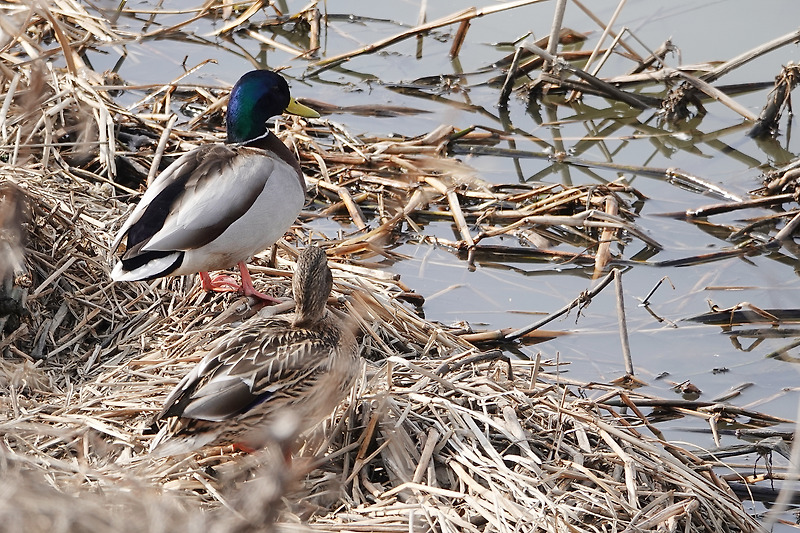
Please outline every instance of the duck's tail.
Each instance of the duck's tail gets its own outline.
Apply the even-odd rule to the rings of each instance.
[[[192,452],[206,445],[211,443],[217,438],[217,434],[213,432],[206,432],[178,435],[173,434],[172,428],[172,424],[166,424],[155,437],[150,446],[149,453],[155,457],[164,457],[184,454]]]
[[[112,271],[111,276],[114,281],[129,281],[148,280],[166,276],[178,269],[182,263],[185,252],[181,251],[175,251],[173,252],[150,252],[117,262]]]

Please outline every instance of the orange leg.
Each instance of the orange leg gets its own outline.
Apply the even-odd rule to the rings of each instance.
[[[199,272],[201,280],[201,286],[203,290],[217,292],[234,292],[239,291],[241,287],[231,276],[225,275],[219,275],[212,278],[207,271]]]
[[[237,283],[231,276],[225,275],[219,275],[212,278],[208,272],[199,272],[202,289],[206,291],[223,292],[241,292],[244,296],[256,298],[263,301],[268,304],[275,304],[280,303],[280,301],[264,293],[260,292],[254,288],[253,283],[245,262],[239,262],[238,265],[241,275],[241,284]]]
[[[293,463],[292,450],[292,445],[281,444],[280,447],[282,457],[287,467],[291,468]],[[242,452],[248,454],[255,454],[258,450],[243,443],[237,442],[230,445],[233,452]]]
[[[259,292],[254,288],[253,283],[245,262],[239,262],[238,266],[240,270],[242,282],[241,287],[242,293],[246,296],[251,296],[264,301],[269,304],[275,304],[280,303],[280,301],[264,293]]]
[[[234,452],[242,452],[248,454],[252,454],[256,452],[257,450],[246,445],[242,443],[235,443],[231,445],[231,446]]]

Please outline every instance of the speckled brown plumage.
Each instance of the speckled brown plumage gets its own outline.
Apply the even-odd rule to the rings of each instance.
[[[331,413],[353,386],[359,365],[356,341],[350,329],[325,307],[332,285],[332,277],[324,251],[310,246],[303,251],[298,261],[292,284],[297,312],[290,318],[254,318],[221,338],[215,346],[173,390],[158,418],[166,422],[151,446],[152,453],[161,456],[189,452],[203,446],[236,444],[244,448],[259,449],[271,441],[284,443],[314,426]]]

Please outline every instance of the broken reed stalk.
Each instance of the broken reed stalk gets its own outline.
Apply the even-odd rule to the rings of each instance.
[[[712,83],[721,77],[733,70],[760,56],[786,45],[800,40],[800,28],[785,35],[763,44],[741,54],[729,60],[718,66],[706,74],[702,76],[702,80],[708,83]]]
[[[318,7],[315,5],[306,12],[306,20],[308,21],[310,29],[309,34],[309,40],[308,53],[309,57],[317,57],[320,44],[322,21],[322,16]]]
[[[597,64],[593,70],[592,74],[597,75],[600,69],[605,65],[608,60],[616,50],[624,35],[628,32],[627,28],[623,27],[619,34],[614,38],[609,46],[604,51],[600,50],[598,52],[602,52],[603,54],[597,63]]]
[[[514,82],[520,77],[528,73],[537,68],[542,68],[544,64],[544,60],[537,55],[523,48],[520,44],[516,44],[514,53],[499,60],[493,63],[495,68],[501,68],[505,66],[510,65],[517,50],[521,50],[519,60],[521,64],[516,70],[516,74],[512,74],[512,82]],[[558,36],[558,43],[574,44],[579,41],[585,41],[586,37],[568,28],[563,28]],[[579,61],[588,57],[589,52],[585,51],[561,51],[557,56],[567,61]],[[499,84],[509,77],[509,71],[504,74],[488,79],[487,84],[491,86]],[[549,36],[536,40],[535,44],[540,47],[548,47],[549,41]],[[527,36],[520,39],[520,43],[526,40]]]
[[[599,54],[602,46],[605,41],[612,32],[612,29],[627,0],[620,0],[614,12],[608,22],[606,23],[602,33],[590,56],[587,60],[583,68],[586,72],[592,65]],[[590,74],[596,77],[602,64],[599,64]],[[613,46],[609,48],[609,50],[613,49]]]
[[[693,103],[698,109],[698,115],[705,112],[696,93],[700,92],[730,108],[748,121],[755,122],[760,119],[721,90],[712,86],[712,82],[731,70],[746,63],[756,57],[798,39],[798,32],[793,32],[760,46],[716,67],[708,67],[707,72],[696,75],[681,69],[662,69],[663,72],[647,72],[645,77],[638,78],[638,82],[651,81],[668,76],[684,78],[688,85],[681,85],[670,91],[667,98],[661,100],[642,95],[634,95],[621,90],[617,86],[621,80],[601,80],[595,76],[603,62],[587,73],[607,36],[612,35],[611,26],[624,5],[626,0],[621,0],[609,24],[603,24],[578,1],[578,6],[590,15],[603,29],[603,33],[583,69],[575,67],[564,61],[558,62],[559,68],[555,69],[556,57],[553,39],[556,27],[561,26],[554,23],[551,33],[551,41],[547,52],[534,45],[526,43],[527,49],[544,59],[545,65],[537,81],[527,85],[529,96],[536,96],[555,88],[571,91],[566,101],[570,102],[584,92],[620,101],[638,109],[660,106],[667,121],[675,122],[691,116],[686,104]],[[788,91],[784,88],[772,94],[773,101],[765,107],[761,121],[750,132],[750,136],[766,136],[778,131],[774,121],[778,116]],[[658,52],[652,52],[646,64],[637,53],[630,54],[640,63],[632,72],[642,72],[647,63],[651,64],[670,49],[672,43],[665,43]],[[580,78],[583,83],[559,77],[559,70],[565,70]],[[621,39],[622,31],[615,39],[614,44],[606,51],[607,56]],[[526,73],[527,69],[515,69],[507,74],[520,75]],[[560,22],[561,6],[557,4],[554,19]]]
[[[266,0],[255,0],[235,19],[223,25],[219,28],[211,32],[209,36],[216,36],[227,33],[243,24],[263,8]]]
[[[514,85],[514,81],[517,76],[517,70],[519,65],[519,61],[523,47],[517,46],[513,58],[508,70],[499,95],[498,104],[501,108],[507,107],[509,97]]]
[[[629,71],[629,75],[634,75],[643,72],[652,67],[655,63],[659,63],[663,69],[664,65],[664,60],[667,54],[672,51],[675,51],[675,47],[669,39],[668,39],[654,50],[645,58],[639,58],[639,64],[634,68]],[[620,44],[624,46],[624,41],[620,41]],[[630,53],[630,48],[625,49]]]
[[[622,287],[622,272],[618,269],[613,269],[614,277],[616,301],[616,305],[622,353],[627,375],[634,376],[634,370],[630,348],[626,317],[624,303],[624,295]]]
[[[558,0],[555,7],[553,17],[550,34],[548,41],[548,45],[547,52],[553,57],[558,56],[559,35],[560,35],[563,22],[563,18],[566,10],[567,0]],[[555,66],[555,62],[550,60],[546,60],[545,67],[546,70],[552,70]]]
[[[696,217],[704,217],[718,214],[727,213],[743,209],[758,207],[765,207],[782,204],[793,199],[794,194],[786,194],[748,199],[736,203],[716,204],[708,205],[692,209],[686,210],[686,216],[691,218]]]
[[[768,96],[768,100],[758,117],[755,124],[747,134],[750,138],[761,138],[777,134],[779,130],[779,120],[784,107],[790,107],[790,95],[800,79],[800,68],[796,64],[783,67],[781,74],[775,78],[775,86]]]
[[[487,15],[543,1],[544,0],[516,0],[501,4],[478,9],[471,8],[449,15],[428,23],[422,24],[408,30],[386,38],[361,48],[334,56],[313,63],[309,66],[316,69],[307,75],[312,76],[361,55],[374,53],[406,39],[441,27],[463,22]]]
[[[756,121],[758,117],[746,108],[722,92],[712,86],[702,78],[695,77],[688,73],[682,71],[669,68],[665,68],[664,71],[668,74],[685,80],[694,87],[713,99],[718,101],[746,119],[750,121]]]
[[[467,32],[470,26],[470,19],[466,19],[468,20],[464,20],[460,23],[453,40],[449,53],[449,57],[454,58],[458,57],[461,47],[465,40]]]
[[[601,280],[590,290],[582,292],[581,294],[559,310],[536,322],[507,334],[503,337],[503,341],[510,342],[518,339],[522,336],[530,332],[543,326],[559,317],[564,315],[576,307],[586,305],[610,283],[614,280],[616,269],[608,274]]]
[[[160,137],[148,174],[146,184],[150,185],[158,173],[160,165],[160,162],[162,158],[168,142],[170,134],[177,120],[177,115],[172,114],[169,119]]]
[[[592,20],[597,24],[599,28],[605,31],[606,28],[609,28],[609,34],[616,40],[619,36],[610,28],[611,24],[606,24],[600,19],[579,0],[572,0],[572,3],[576,5],[580,9]],[[626,44],[624,40],[619,40],[620,44],[630,56],[636,59],[642,63],[644,62],[637,52],[632,48]]]
[[[490,155],[501,157],[508,157],[531,158],[553,160],[560,163],[591,168],[609,169],[657,177],[706,192],[714,196],[738,202],[744,201],[740,196],[716,184],[677,168],[661,168],[622,164],[603,161],[591,161],[564,153],[553,154],[546,152],[490,147],[479,145],[468,145],[461,143],[455,143],[450,147],[453,154]]]
[[[654,294],[664,281],[666,281],[671,285],[674,291],[675,288],[668,276],[665,276],[661,278],[642,300],[640,304],[642,306],[648,306],[650,302],[649,301]]]
[[[597,279],[601,274],[610,260],[610,247],[617,234],[618,230],[607,226],[602,231],[596,254],[596,260],[593,278]],[[609,195],[605,200],[605,213],[612,217],[617,217],[619,211],[619,207],[618,203],[614,197]]]
[[[772,240],[774,242],[778,242],[791,239],[797,231],[797,230],[800,225],[800,213],[798,213],[779,231],[774,236]]]
[[[590,85],[604,93],[610,98],[621,101],[633,107],[640,109],[646,109],[650,106],[634,95],[620,90],[614,86],[596,77],[589,74],[584,71],[565,62],[559,60],[554,56],[532,43],[522,43],[525,48],[534,53],[555,64],[557,61],[560,68],[573,74],[585,81]]]
[[[420,3],[420,9],[418,15],[417,22],[417,26],[424,24],[427,20],[427,0],[422,0]],[[415,56],[417,59],[421,59],[423,55],[423,48],[424,38],[422,34],[416,35],[416,51]]]
[[[766,531],[771,530],[771,527],[779,521],[781,516],[788,510],[793,498],[797,492],[797,485],[800,478],[800,423],[795,423],[792,443],[791,454],[789,460],[790,469],[786,476],[787,482],[782,485],[778,496],[768,511],[762,525]],[[800,399],[797,406],[798,419],[800,419]]]

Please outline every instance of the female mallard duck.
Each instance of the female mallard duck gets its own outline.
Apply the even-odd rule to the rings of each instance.
[[[230,92],[226,121],[228,143],[202,146],[178,158],[153,181],[113,242],[112,249],[117,250],[123,238],[127,237],[126,250],[112,272],[114,281],[146,280],[171,275],[180,275],[200,272],[203,290],[242,290],[245,295],[272,300],[254,289],[245,262],[248,258],[274,244],[294,222],[305,201],[305,180],[294,154],[265,126],[268,119],[285,111],[307,117],[319,117],[317,113],[291,99],[286,81],[277,73],[257,69],[242,76]],[[238,263],[242,278],[241,287],[225,276],[211,280],[208,271],[228,268]]]
[[[244,450],[256,450],[271,442],[285,443],[314,426],[331,413],[352,387],[359,367],[356,341],[351,331],[325,307],[332,287],[332,275],[324,252],[316,247],[308,247],[300,254],[292,282],[296,311],[292,319],[256,317],[222,337],[211,351],[185,376],[171,393],[156,420],[167,420],[151,445],[151,453],[162,456],[186,453],[206,445],[235,445]]]

